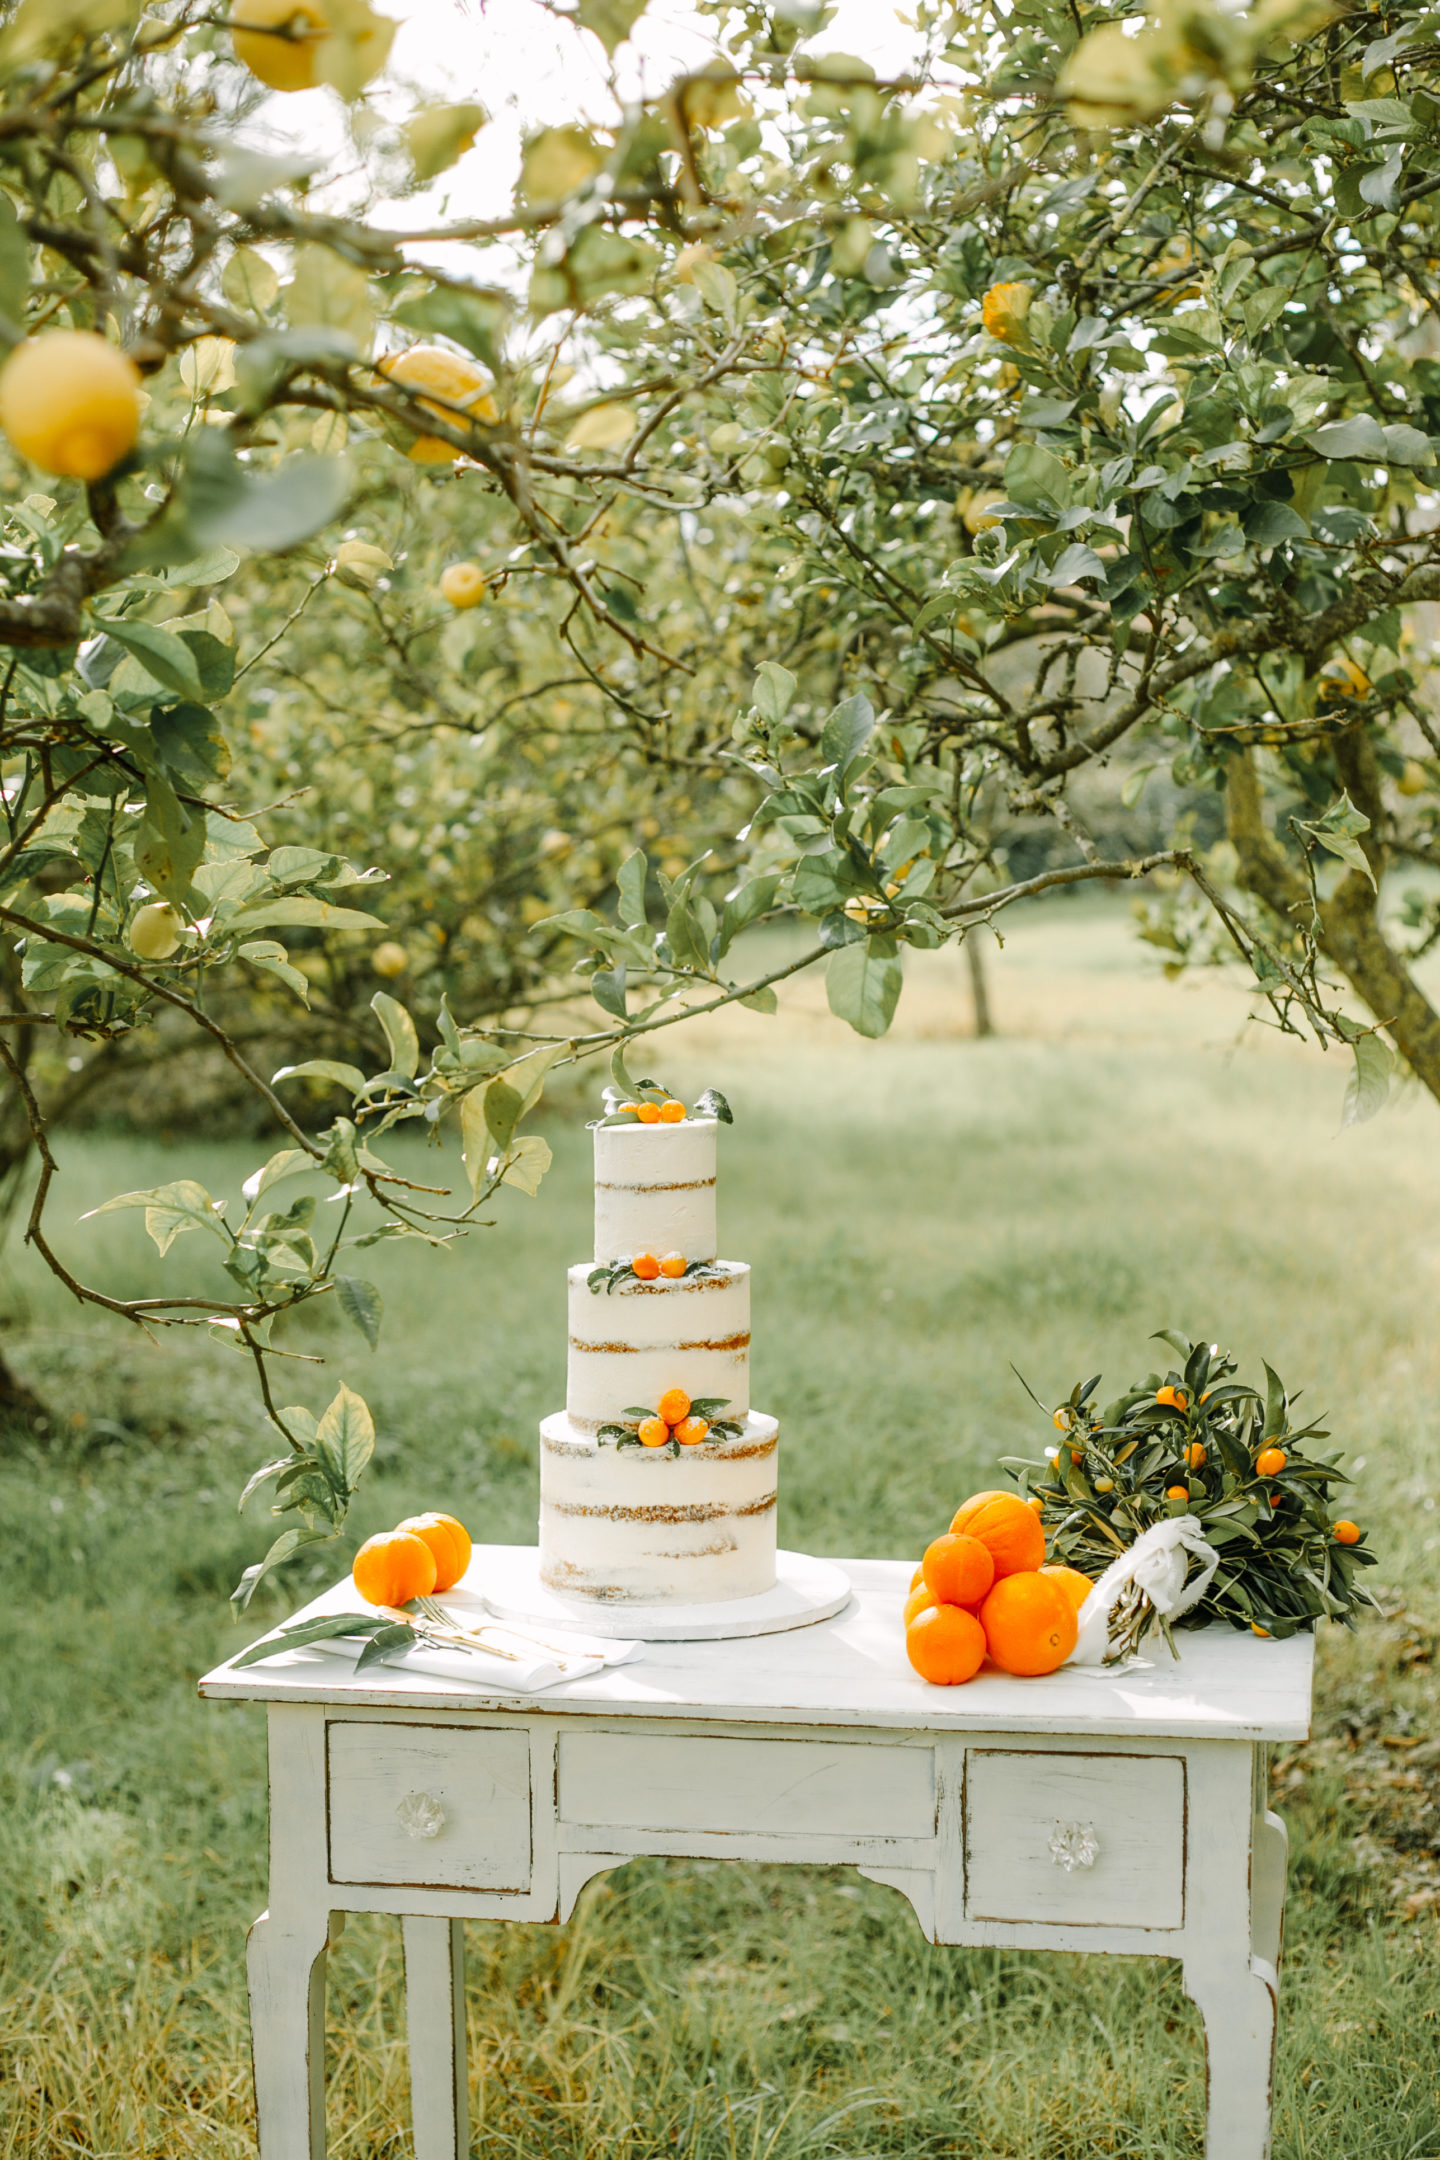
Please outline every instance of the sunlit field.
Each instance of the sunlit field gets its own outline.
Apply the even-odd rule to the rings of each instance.
[[[827,1018],[819,984],[803,983],[776,1019],[704,1021],[656,1048],[653,1066],[678,1090],[723,1087],[737,1115],[721,1146],[722,1249],[755,1264],[754,1400],[783,1419],[781,1542],[824,1554],[914,1555],[1002,1454],[1044,1445],[1044,1426],[1011,1367],[1048,1401],[1099,1368],[1117,1385],[1149,1368],[1153,1327],[1205,1332],[1304,1388],[1356,1462],[1354,1512],[1380,1544],[1383,1618],[1323,1638],[1316,1739],[1273,1763],[1294,1846],[1281,2026],[1277,2160],[1420,2160],[1440,2152],[1440,1763],[1432,1661],[1439,1575],[1440,1159],[1433,1105],[1404,1098],[1371,1127],[1340,1133],[1343,1069],[1249,1028],[1238,992],[1170,987],[1137,960],[1123,910],[1074,907],[1017,922],[990,968],[998,1037],[976,1043],[959,960],[916,967],[893,1037],[868,1046]],[[253,2152],[241,1942],[263,1899],[264,1774],[260,1712],[198,1702],[194,1679],[238,1643],[225,1594],[268,1539],[265,1517],[238,1519],[234,1495],[267,1448],[247,1367],[208,1340],[147,1339],[80,1311],[15,1247],[0,1279],[6,1352],[54,1411],[54,1430],[0,1454],[6,1649],[0,1691],[0,2156],[230,2157]],[[898,1896],[843,1871],[644,1861],[593,1884],[568,1927],[470,1927],[474,2150],[518,2160],[798,2160],[798,2156],[941,2155],[961,2160],[1197,2155],[1204,2085],[1198,2025],[1170,1964],[930,1949]],[[411,1247],[363,1257],[387,1308],[377,1354],[335,1319],[286,1340],[326,1364],[290,1366],[290,1399],[321,1405],[342,1373],[373,1405],[382,1441],[353,1526],[359,1536],[431,1505],[460,1513],[480,1539],[526,1541],[534,1534],[536,1420],[564,1397],[564,1264],[588,1252],[587,1099],[573,1085],[543,1121],[557,1160],[537,1202],[506,1194],[493,1226],[442,1255]],[[337,2160],[409,2154],[398,1924],[353,1921],[331,1962],[331,2140]],[[158,1263],[136,1215],[77,1224],[106,1195],[183,1173],[232,1194],[261,1152],[239,1143],[128,1136],[65,1139],[57,1219],[68,1259],[125,1291],[208,1278],[195,1238]],[[345,1567],[350,1543],[261,1596],[265,1624]],[[392,1157],[438,1184],[448,1160],[403,1144]]]

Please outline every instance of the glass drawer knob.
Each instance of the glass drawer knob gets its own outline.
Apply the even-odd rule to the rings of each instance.
[[[396,1814],[403,1832],[409,1837],[416,1839],[435,1838],[445,1826],[446,1816],[443,1806],[433,1795],[413,1790],[397,1803]]]
[[[1070,1873],[1077,1868],[1090,1868],[1094,1866],[1101,1850],[1092,1823],[1060,1823],[1056,1822],[1049,1841],[1049,1850],[1053,1864]]]

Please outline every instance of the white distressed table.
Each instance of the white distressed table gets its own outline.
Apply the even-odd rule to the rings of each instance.
[[[1044,1680],[987,1674],[950,1691],[919,1682],[904,1658],[899,1612],[911,1571],[905,1563],[853,1560],[854,1601],[833,1620],[765,1639],[648,1645],[643,1659],[534,1696],[488,1695],[392,1666],[355,1678],[344,1664],[312,1653],[238,1671],[224,1664],[199,1683],[206,1696],[268,1703],[271,1775],[270,1901],[248,1938],[251,2018],[261,2160],[320,2160],[325,2148],[323,2022],[326,1952],[349,1910],[403,1915],[416,2160],[468,2160],[463,1977],[465,1918],[565,1921],[589,1878],[641,1854],[851,1865],[904,1895],[933,1943],[1174,1956],[1203,2017],[1208,2055],[1206,2160],[1262,2160],[1267,2155],[1287,1837],[1267,1803],[1267,1744],[1308,1734],[1314,1640],[1264,1641],[1223,1628],[1186,1633],[1179,1664],[1160,1647],[1147,1667],[1114,1675],[1068,1668]],[[354,1596],[347,1581],[306,1610],[343,1609]],[[483,1586],[487,1548],[478,1547],[469,1581]]]

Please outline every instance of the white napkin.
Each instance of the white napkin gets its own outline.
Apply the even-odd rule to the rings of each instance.
[[[1189,1513],[1154,1525],[1112,1563],[1093,1587],[1080,1609],[1078,1644],[1070,1662],[1080,1665],[1100,1665],[1109,1650],[1109,1622],[1114,1604],[1133,1581],[1147,1594],[1156,1611],[1169,1620],[1184,1614],[1200,1601],[1214,1576],[1220,1556],[1204,1537],[1200,1521]],[[1203,1562],[1200,1573],[1187,1585],[1186,1577],[1191,1555]]]
[[[503,1650],[519,1653],[519,1661],[462,1646],[438,1644],[405,1648],[367,1668],[365,1677],[422,1673],[471,1686],[481,1692],[538,1692],[561,1683],[585,1678],[605,1667],[629,1662],[643,1655],[642,1642],[601,1638],[553,1628],[547,1623],[540,1639],[523,1624],[495,1620],[487,1612],[447,1608],[456,1625],[483,1628]],[[311,1661],[315,1656],[346,1661],[353,1668],[366,1644],[364,1637],[328,1637],[275,1658],[275,1665]]]

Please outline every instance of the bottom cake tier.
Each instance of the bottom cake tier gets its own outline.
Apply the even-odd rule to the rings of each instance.
[[[708,1604],[763,1594],[775,1584],[778,1421],[752,1411],[737,1439],[680,1450],[621,1447],[579,1431],[562,1411],[541,1424],[541,1471],[539,1533],[541,1581],[555,1593],[613,1603]]]

